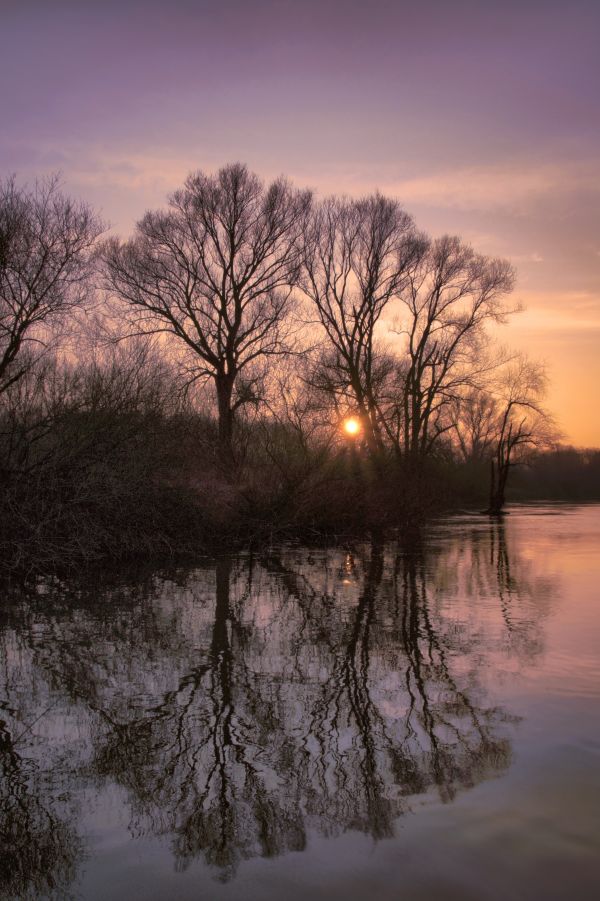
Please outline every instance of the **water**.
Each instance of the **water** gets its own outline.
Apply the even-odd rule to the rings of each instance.
[[[19,898],[138,899],[429,899],[584,899],[600,897],[600,507],[515,507],[503,524],[469,516],[445,520],[408,545],[368,542],[325,550],[286,545],[248,555],[226,556],[184,572],[119,577],[109,573],[90,584],[39,583],[34,590],[7,590],[0,616],[0,895]]]

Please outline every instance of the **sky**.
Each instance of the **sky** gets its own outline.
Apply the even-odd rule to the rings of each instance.
[[[127,235],[146,209],[159,207],[192,169],[212,170],[239,159],[266,179],[283,174],[323,195],[333,192],[355,196],[379,190],[399,198],[421,228],[433,234],[457,233],[482,253],[510,258],[518,272],[515,297],[525,308],[502,332],[501,341],[546,363],[551,381],[548,404],[569,443],[600,447],[600,77],[600,3],[595,0],[420,0],[136,0],[0,0],[0,176],[15,173],[24,182],[59,169],[66,190],[91,202],[118,233]]]

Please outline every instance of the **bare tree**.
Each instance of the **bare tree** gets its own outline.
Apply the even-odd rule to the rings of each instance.
[[[491,463],[490,502],[489,513],[496,516],[502,512],[505,502],[505,491],[510,469],[525,459],[533,450],[550,444],[558,440],[559,433],[551,417],[542,404],[547,385],[547,376],[543,366],[520,355],[507,365],[498,382],[496,401],[497,411]]]
[[[497,418],[497,403],[492,393],[488,390],[477,387],[469,389],[454,399],[451,405],[451,412],[453,431],[456,438],[458,453],[464,463],[481,463],[489,460],[494,441]]]
[[[14,177],[0,182],[0,395],[32,368],[46,344],[49,332],[65,319],[85,298],[89,290],[90,251],[104,226],[86,203],[71,200],[61,192],[58,177],[54,176],[29,188],[17,186]]]
[[[502,512],[505,502],[505,491],[510,470],[516,465],[526,462],[533,452],[556,442],[560,437],[556,425],[542,403],[547,387],[547,376],[544,366],[529,359],[522,354],[517,354],[499,363],[480,387],[469,389],[453,403],[452,420],[458,453],[465,463],[489,467],[491,473],[489,513],[497,515]]]
[[[191,380],[213,380],[218,406],[220,448],[228,468],[234,460],[232,438],[236,409],[255,397],[255,369],[268,358],[286,351],[290,334],[288,319],[290,293],[297,282],[301,260],[301,239],[311,202],[310,192],[295,190],[282,178],[266,186],[242,164],[226,165],[214,177],[198,172],[189,176],[183,188],[171,196],[168,211],[148,212],[138,224],[134,238],[124,243],[112,238],[104,245],[104,271],[108,288],[127,304],[130,322],[141,333],[165,333],[175,337],[187,354]]]
[[[415,267],[409,269],[401,297],[403,308],[399,333],[406,338],[405,357],[402,362],[402,387],[399,401],[402,425],[399,451],[411,462],[418,465],[426,458],[439,438],[452,427],[453,421],[448,408],[459,393],[474,385],[490,367],[485,351],[485,325],[491,322],[503,322],[508,312],[503,300],[513,287],[513,270],[508,262],[482,256],[455,237],[446,236],[432,242]]]
[[[382,438],[377,401],[379,373],[375,351],[375,329],[388,303],[403,287],[410,269],[418,259],[424,247],[424,241],[415,231],[412,219],[396,202],[377,194],[361,200],[328,198],[317,208],[305,241],[303,288],[315,308],[318,322],[324,330],[329,344],[320,361],[318,383],[335,395],[347,395],[362,419],[368,445],[374,453],[382,448]]]

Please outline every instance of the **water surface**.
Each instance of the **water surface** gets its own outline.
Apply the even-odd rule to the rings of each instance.
[[[287,544],[240,555],[224,555],[187,571],[126,574],[104,573],[91,580],[7,588],[0,610],[0,896],[9,898],[146,899],[448,899],[583,899],[600,897],[600,507],[537,507],[514,508],[503,523],[466,515],[440,522],[409,543],[369,541],[322,550]]]

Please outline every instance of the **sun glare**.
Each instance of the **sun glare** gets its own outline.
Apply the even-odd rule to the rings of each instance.
[[[361,425],[359,420],[355,417],[350,417],[345,419],[343,423],[343,428],[347,435],[351,436],[355,436],[359,433],[361,429]]]

